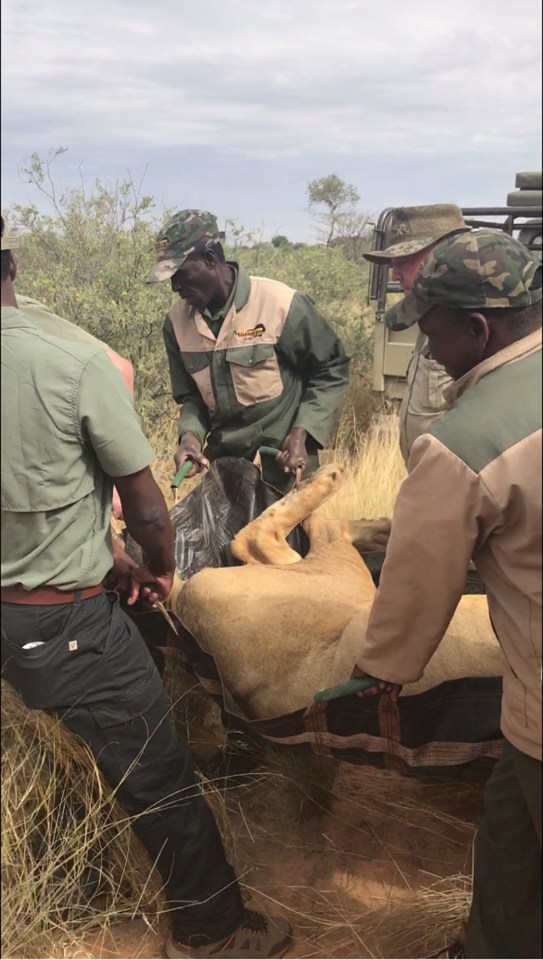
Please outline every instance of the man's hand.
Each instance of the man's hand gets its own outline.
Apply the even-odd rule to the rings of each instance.
[[[181,468],[184,463],[189,459],[193,462],[193,466],[186,477],[191,477],[201,472],[209,467],[209,461],[203,455],[201,441],[193,432],[187,431],[181,435],[179,445],[174,455],[174,459],[177,471]]]
[[[161,574],[153,574],[147,565],[138,566],[134,565],[130,572],[130,582],[127,603],[130,606],[134,605],[139,598],[151,607],[156,607],[158,602],[164,601],[172,590],[174,571]]]
[[[308,457],[306,446],[307,433],[305,429],[298,427],[294,427],[284,440],[281,450],[276,457],[276,461],[281,467],[285,473],[290,473],[295,474],[298,468],[305,469]]]
[[[131,573],[138,565],[125,551],[118,540],[114,538],[112,542],[113,560],[113,566],[104,579],[104,585],[106,589],[117,590],[124,594],[128,593],[130,587]]]
[[[356,695],[361,698],[383,693],[389,693],[395,701],[397,700],[402,687],[401,685],[381,680],[376,679],[376,684],[366,690],[358,692]],[[365,678],[370,676],[355,665],[352,672],[351,679]]]

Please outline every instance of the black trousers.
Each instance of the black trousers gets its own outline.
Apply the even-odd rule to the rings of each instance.
[[[136,626],[119,608],[117,594],[105,593],[86,600],[56,606],[36,606],[2,603],[1,626],[1,674],[21,696],[28,708],[55,712],[72,732],[89,745],[106,780],[117,792],[117,798],[128,815],[137,815],[133,826],[164,881],[176,939],[197,945],[201,938],[212,941],[228,936],[240,923],[243,909],[238,883],[225,854],[215,820],[196,783],[189,748],[175,733],[161,679]]]
[[[464,947],[466,958],[541,958],[542,952],[542,762],[524,754],[506,742],[502,757],[495,766],[485,790],[485,813],[477,834],[474,847],[474,870],[472,903]]]

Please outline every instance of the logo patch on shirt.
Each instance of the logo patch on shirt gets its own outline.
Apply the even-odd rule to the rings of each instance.
[[[241,338],[246,339],[261,337],[265,331],[265,327],[263,323],[259,323],[253,328],[246,330],[236,331],[236,336]]]
[[[68,642],[68,647],[70,652],[76,651],[78,648],[78,644],[77,640],[73,640]]]

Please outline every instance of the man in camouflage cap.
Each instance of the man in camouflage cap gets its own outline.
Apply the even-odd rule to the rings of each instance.
[[[539,957],[541,948],[541,592],[542,565],[541,266],[523,244],[492,229],[481,229],[449,238],[436,247],[421,266],[409,295],[389,311],[386,321],[404,327],[417,322],[429,341],[430,352],[454,380],[446,395],[449,410],[413,443],[408,475],[398,494],[385,563],[354,675],[381,678],[372,689],[397,691],[402,684],[418,681],[445,632],[463,591],[468,562],[472,559],[485,584],[491,620],[504,655],[501,727],[505,739],[503,753],[485,790],[486,811],[475,842],[473,894],[465,945],[442,956],[491,957]]]
[[[363,255],[369,262],[390,266],[393,280],[399,283],[404,293],[409,292],[420,265],[436,245],[446,238],[469,230],[458,206],[451,204],[436,204],[423,206],[394,208],[391,212],[386,231],[387,248],[379,251],[375,250]],[[443,391],[451,382],[443,367],[429,355],[426,337],[420,332],[407,370],[407,389],[399,412],[400,446],[406,465],[413,441],[428,429],[433,420],[442,415],[446,408]]]
[[[195,210],[183,210],[176,214],[168,221],[159,235],[156,242],[156,255],[157,261],[151,271],[147,282],[159,282],[170,279],[177,271],[191,254],[199,254],[219,243],[221,238],[217,223],[216,217],[207,211]]]
[[[422,320],[434,307],[468,310],[520,309],[540,302],[542,294],[541,287],[532,288],[533,281],[541,267],[524,245],[506,235],[490,229],[478,229],[440,244],[425,260],[417,273],[410,293],[388,311],[385,317],[386,324],[397,330],[405,329]]]
[[[217,457],[232,456],[253,460],[261,446],[280,450],[276,458],[262,456],[263,478],[282,493],[290,486],[295,472],[311,472],[318,467],[318,450],[326,444],[348,382],[348,359],[339,339],[317,311],[310,297],[279,282],[260,277],[250,277],[239,263],[226,261],[215,216],[202,210],[183,210],[170,219],[161,231],[156,242],[156,261],[147,282],[169,281],[178,298],[165,319],[163,332],[169,362],[173,396],[182,407],[179,423],[179,445],[174,457],[178,468],[189,458],[193,463],[192,473],[202,470]]]

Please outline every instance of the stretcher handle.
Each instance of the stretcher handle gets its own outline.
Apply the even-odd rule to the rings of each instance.
[[[267,446],[263,446],[258,449],[258,454],[267,456],[271,456],[275,457],[280,452],[278,448]]]
[[[276,448],[265,446],[263,446],[258,449],[258,454],[263,455],[261,454],[276,457],[280,451]],[[298,488],[301,482],[301,480],[305,467],[297,467],[295,475],[295,487]]]
[[[172,481],[171,486],[172,489],[177,489],[182,481],[186,478],[192,467],[193,463],[189,457],[183,464],[176,473]]]
[[[316,693],[313,698],[316,703],[321,703],[326,702],[355,693],[364,691],[374,687],[378,687],[380,681],[372,677],[366,677],[364,678],[355,678],[329,688],[327,688]]]

